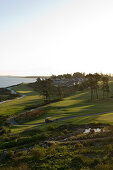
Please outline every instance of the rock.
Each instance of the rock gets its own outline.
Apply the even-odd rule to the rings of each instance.
[[[66,141],[68,139],[66,138],[63,140]]]
[[[53,145],[56,145],[56,141],[47,141],[43,142],[42,144],[42,142],[39,144],[40,146],[45,147],[49,147]]]
[[[54,141],[47,141],[44,143],[48,146],[56,145],[56,142]]]

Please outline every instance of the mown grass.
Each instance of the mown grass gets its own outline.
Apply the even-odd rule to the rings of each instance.
[[[25,123],[27,125],[28,123],[28,126],[16,126],[18,127],[11,130],[14,131],[23,131],[28,128],[36,126],[38,126],[41,128],[47,126],[47,124],[43,125],[36,125],[36,123],[44,122],[46,117],[50,116],[52,121],[58,118],[72,117],[75,116],[83,115],[85,117],[78,117],[67,120],[63,120],[51,123],[56,126],[69,123],[76,124],[80,124],[97,122],[113,124],[113,117],[112,119],[113,111],[113,97],[112,99],[113,93],[113,82],[110,82],[110,89],[109,98],[102,99],[102,93],[100,90],[99,94],[100,98],[99,99],[92,102],[90,100],[90,90],[79,91],[68,97],[63,98],[63,100],[55,103],[53,103],[48,106],[46,106],[42,107],[42,110],[46,108],[47,112],[43,115],[32,121]],[[27,95],[24,98],[17,100],[10,101],[1,105],[0,106],[0,114],[3,115],[9,115],[24,112],[27,107],[36,105],[42,102],[42,98],[38,93],[38,92],[33,91],[33,89],[29,87],[25,84],[12,88],[16,91],[23,95]],[[105,112],[110,112],[110,113],[99,115],[93,115],[89,116],[88,114],[100,113],[104,113]]]
[[[7,103],[0,104],[0,115],[5,115],[3,116],[10,115],[11,115],[19,113],[26,111],[27,106],[28,107],[35,106],[38,104],[39,104],[43,102],[42,98],[39,94],[38,92],[34,91],[32,91],[34,90],[26,85],[28,84],[24,84],[11,88],[22,95],[27,95],[21,99],[16,99],[11,101],[5,102]]]
[[[99,96],[100,96],[99,100],[95,100],[91,102],[90,97],[90,90],[86,90],[77,92],[69,97],[64,98],[62,101],[54,103],[48,106],[43,107],[46,108],[48,111],[44,115],[40,117],[35,120],[27,122],[26,124],[33,124],[43,122],[47,116],[51,117],[51,120],[56,120],[54,119],[61,118],[70,117],[82,115],[86,117],[81,117],[68,120],[66,120],[63,122],[71,123],[71,122],[76,124],[96,122],[111,123],[113,122],[113,119],[111,118],[111,114],[107,114],[104,115],[104,112],[111,112],[112,114],[113,108],[113,97],[112,99],[113,91],[113,82],[110,82],[110,90],[109,97],[104,99],[102,98],[102,94],[101,90]],[[103,115],[93,115],[89,116],[88,114],[94,114],[97,113],[103,113]],[[107,115],[108,115],[108,118],[106,120]],[[58,121],[57,124],[59,123]]]

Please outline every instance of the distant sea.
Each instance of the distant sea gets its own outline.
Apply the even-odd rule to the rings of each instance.
[[[9,86],[16,85],[22,83],[31,83],[36,81],[36,78],[26,78],[20,77],[6,76],[0,76],[0,88],[9,87]]]

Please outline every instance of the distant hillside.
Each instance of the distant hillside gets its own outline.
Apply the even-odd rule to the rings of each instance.
[[[50,78],[50,76],[24,76],[26,77],[22,77],[25,78]]]

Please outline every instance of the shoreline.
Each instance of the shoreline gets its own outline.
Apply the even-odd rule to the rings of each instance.
[[[17,84],[5,87],[0,87],[1,90],[2,88],[5,89],[15,87],[20,85],[24,83],[20,83],[18,84]]]
[[[18,86],[23,84],[24,83],[20,83],[18,84],[5,87],[3,88],[10,88]]]
[[[21,77],[17,77],[9,76],[11,77],[4,76],[2,77],[0,77],[0,88],[5,88],[9,87],[16,86],[22,83],[29,83],[36,82],[36,78],[32,78],[28,77],[30,78]]]

